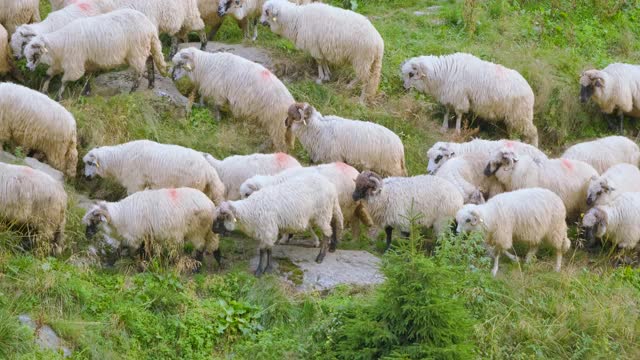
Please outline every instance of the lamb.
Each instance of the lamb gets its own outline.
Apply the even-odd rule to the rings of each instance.
[[[622,134],[624,115],[640,118],[640,66],[620,63],[613,63],[601,70],[594,69],[585,71],[581,74],[580,81],[581,88],[580,97],[582,103],[586,103],[591,98],[600,108],[603,113],[608,114],[617,114],[620,118],[620,131]]]
[[[78,155],[76,147],[77,139],[76,123],[74,117],[62,106],[42,94],[23,86],[7,83],[0,83],[0,136],[0,150],[3,143],[11,141],[22,147],[28,154],[32,152],[40,152],[44,154],[49,165],[61,171],[67,176],[73,178],[76,174],[77,159]]]
[[[285,85],[265,67],[236,55],[228,53],[208,53],[191,48],[180,50],[173,58],[173,79],[177,79],[186,73],[202,97],[213,101],[217,111],[219,106],[227,105],[234,117],[257,122],[267,130],[276,151],[286,151],[289,147],[293,148],[293,139],[287,130],[284,121],[287,117],[289,106],[296,102]]]
[[[549,189],[558,195],[562,200],[565,206],[567,215],[572,218],[586,210],[586,200],[590,179],[599,174],[590,165],[578,160],[562,159],[536,159],[526,155],[516,155],[514,151],[506,148],[495,152],[485,168],[485,176],[494,176],[504,185],[507,191],[512,191],[520,189],[538,187]]]
[[[17,27],[23,24],[27,24],[36,22],[40,22],[39,0],[0,0],[0,22],[7,30],[9,34],[13,34]]]
[[[257,22],[260,16],[265,0],[219,0],[218,15],[221,17],[227,14],[230,14],[239,21],[247,21],[247,26],[244,27],[244,38],[249,40],[250,32],[250,27],[253,27],[253,35],[251,38],[252,42],[256,40],[258,35]]]
[[[316,259],[316,263],[322,263],[327,251],[334,252],[343,227],[343,218],[335,186],[324,177],[317,174],[311,174],[306,176],[298,177],[284,183],[265,188],[242,200],[225,202],[217,208],[217,219],[214,225],[214,231],[219,233],[225,230],[232,231],[237,227],[247,235],[259,241],[260,259],[255,275],[259,275],[272,270],[271,261],[272,247],[276,243],[279,233],[290,233],[304,231],[311,225],[318,227],[324,235],[320,251]],[[328,246],[328,237],[332,240]],[[266,265],[263,259],[266,254]]]
[[[398,228],[401,232],[408,233],[410,229],[410,219],[415,218],[416,224],[434,228],[434,233],[438,236],[443,233],[454,217],[456,213],[463,205],[463,197],[455,186],[446,180],[431,175],[423,175],[406,178],[394,177],[383,179],[376,173],[369,171],[363,171],[356,180],[356,188],[352,196],[354,201],[363,201],[375,224],[385,229],[386,235],[386,250],[390,247],[393,229]]]
[[[0,221],[12,224],[23,225],[28,225],[37,232],[34,243],[39,247],[46,249],[50,246],[53,253],[58,255],[62,252],[64,245],[65,216],[67,203],[67,195],[61,183],[55,180],[45,173],[25,166],[11,165],[0,162]]]
[[[503,187],[494,177],[486,177],[483,171],[487,161],[486,156],[471,153],[449,159],[443,166],[441,166],[435,176],[445,179],[457,187],[460,192],[463,196],[465,203],[480,204],[484,203],[486,198],[490,198],[505,191]]]
[[[538,134],[533,122],[534,93],[525,79],[516,71],[497,64],[484,61],[465,52],[442,56],[425,56],[410,58],[401,67],[405,89],[413,88],[433,96],[447,108],[441,130],[445,133],[448,128],[449,108],[453,108],[456,113],[456,133],[460,133],[462,116],[471,111],[481,118],[493,122],[503,120],[509,133],[517,132],[522,134],[526,143],[538,146]]]
[[[561,156],[563,158],[578,160],[588,163],[596,169],[600,175],[616,164],[625,163],[631,164],[637,167],[640,163],[640,148],[635,142],[623,136],[611,136],[592,141],[576,144],[567,149]]]
[[[590,242],[589,247],[595,244],[595,238],[602,238],[607,237],[621,249],[631,249],[635,248],[640,240],[640,192],[627,192],[618,196],[605,205],[599,205],[589,210],[583,218],[582,225],[586,235],[587,240]]]
[[[594,206],[605,205],[612,201],[617,196],[623,193],[630,192],[640,192],[640,171],[637,166],[623,163],[613,166],[600,176],[591,178],[588,190],[586,202],[588,206]]]
[[[560,271],[563,254],[570,249],[570,241],[567,236],[566,211],[562,201],[556,194],[549,190],[540,188],[530,188],[497,195],[485,204],[481,205],[467,204],[456,213],[457,233],[465,232],[480,231],[484,233],[486,243],[494,249],[494,263],[492,271],[493,277],[497,274],[500,255],[511,249],[514,241],[528,244],[530,248],[525,258],[528,263],[536,253],[543,240],[556,250],[556,258],[555,271]]]
[[[224,200],[225,188],[216,171],[207,161],[204,154],[191,149],[175,145],[162,144],[147,140],[138,140],[115,146],[105,146],[92,149],[84,156],[85,176],[91,178],[96,176],[114,178],[127,189],[128,195],[147,189],[157,189],[173,187],[189,187],[202,191],[218,205]]]
[[[193,244],[196,260],[203,262],[203,253],[213,255],[220,265],[221,259],[218,237],[211,231],[211,225],[214,221],[215,205],[205,194],[193,188],[167,188],[169,189],[147,190],[133,194],[118,202],[109,202],[101,201],[88,211],[81,221],[86,225],[86,237],[91,240],[101,228],[106,232],[104,251],[116,250],[118,252],[127,251],[131,254],[143,249],[149,252],[158,248],[170,249],[183,248],[184,244]]]
[[[453,157],[468,154],[475,154],[479,156],[486,156],[487,162],[490,158],[491,154],[495,151],[505,147],[513,149],[519,155],[528,155],[535,158],[543,159],[547,159],[546,155],[536,147],[514,140],[500,140],[496,141],[479,139],[475,139],[471,141],[463,143],[443,142],[438,142],[431,147],[427,152],[427,156],[429,159],[427,170],[429,174],[436,174],[439,168]]]
[[[278,153],[274,154],[255,154],[243,156],[239,155],[227,157],[223,160],[218,160],[209,154],[205,154],[207,161],[214,167],[226,189],[224,198],[228,200],[237,200],[241,198],[240,187],[246,180],[257,175],[274,175],[288,169],[297,169],[302,167],[298,161],[293,157],[284,153]]]
[[[154,64],[164,73],[165,67],[161,45],[155,26],[141,13],[135,10],[124,9],[97,16],[79,19],[57,31],[36,37],[25,47],[25,55],[28,61],[27,67],[33,71],[40,62],[49,65],[47,76],[42,88],[42,92],[47,92],[51,77],[63,72],[61,85],[56,98],[60,100],[68,82],[77,80],[84,76],[86,70],[109,69],[125,64],[131,65],[135,72],[134,82],[131,92],[135,91],[138,87],[146,65],[149,88],[154,88]]]
[[[307,51],[317,61],[319,76],[317,80],[318,84],[330,80],[329,64],[338,65],[349,62],[356,72],[356,79],[348,87],[353,87],[358,80],[362,83],[361,102],[367,97],[372,97],[377,91],[380,79],[384,46],[384,41],[375,28],[367,18],[359,14],[320,3],[299,6],[284,0],[269,0],[263,6],[261,19],[262,25],[269,25],[272,31],[294,42],[297,48]]]
[[[245,199],[255,192],[272,185],[281,184],[294,178],[306,176],[310,174],[318,174],[323,176],[335,186],[338,193],[339,201],[343,217],[344,223],[351,223],[352,227],[352,236],[355,238],[359,237],[359,227],[360,221],[369,227],[373,225],[371,218],[364,207],[352,199],[352,195],[355,190],[355,181],[359,173],[356,169],[342,162],[336,162],[334,163],[308,167],[294,167],[281,172],[273,176],[268,176],[260,175],[254,176],[242,183],[240,187],[240,194]],[[315,233],[311,232],[317,245],[318,242]]]
[[[317,163],[344,162],[360,170],[373,170],[385,176],[406,176],[407,172],[405,164],[404,147],[399,137],[392,131],[380,125],[370,122],[346,119],[335,116],[324,116],[308,103],[297,103],[290,106],[286,120],[286,125],[300,141],[309,154],[312,162]]]

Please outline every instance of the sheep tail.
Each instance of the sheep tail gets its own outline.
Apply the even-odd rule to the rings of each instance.
[[[367,92],[367,96],[371,97],[375,95],[378,89],[380,81],[381,75],[382,66],[382,62],[384,50],[382,48],[374,59],[370,69],[370,77],[367,86],[368,87]]]
[[[151,40],[151,52],[155,65],[160,73],[164,76],[167,76],[166,69],[166,64],[164,60],[164,56],[162,52],[162,45],[158,37],[154,36]]]

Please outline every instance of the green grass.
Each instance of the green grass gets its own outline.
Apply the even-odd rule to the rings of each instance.
[[[613,250],[591,255],[574,246],[567,254],[560,274],[552,272],[553,256],[544,250],[530,266],[502,261],[498,278],[492,279],[479,240],[448,236],[436,243],[428,233],[424,248],[420,237],[393,242],[402,251],[385,257],[385,274],[392,280],[377,288],[341,286],[327,293],[298,294],[291,285],[271,275],[257,280],[248,271],[249,261],[255,253],[256,243],[238,234],[222,239],[221,248],[228,266],[224,270],[193,275],[181,274],[177,268],[153,259],[142,273],[134,262],[121,261],[113,268],[74,265],[90,245],[85,238],[76,193],[114,201],[126,195],[121,186],[103,180],[88,182],[78,177],[65,185],[70,197],[66,236],[68,248],[62,258],[38,258],[21,250],[22,234],[0,227],[0,358],[33,359],[62,358],[35,346],[30,331],[18,324],[17,315],[27,313],[39,323],[50,324],[74,351],[73,359],[352,359],[472,358],[483,359],[640,359],[640,270],[627,267],[613,268]],[[320,86],[314,83],[315,67],[312,58],[261,26],[257,46],[269,49],[278,64],[286,64],[285,83],[297,100],[311,102],[320,112],[373,121],[389,127],[403,139],[410,174],[425,173],[425,152],[436,140],[457,138],[437,132],[444,109],[428,96],[403,90],[399,72],[400,63],[411,56],[464,51],[518,70],[528,79],[536,94],[535,119],[543,148],[554,155],[569,143],[611,133],[595,106],[579,104],[577,76],[587,67],[602,67],[612,62],[636,62],[640,55],[640,2],[636,0],[510,1],[360,0],[357,11],[369,16],[386,41],[380,95],[367,107],[356,102],[360,91],[345,89],[353,74],[348,68],[334,69],[334,81]],[[108,97],[80,97],[81,81],[69,90],[63,103],[78,120],[80,156],[93,147],[144,138],[186,146],[221,157],[256,152],[266,140],[258,127],[226,116],[218,123],[209,109],[196,109],[190,115],[145,92]],[[352,239],[347,231],[342,249],[364,249],[381,255],[382,240]],[[235,25],[227,21],[218,34],[220,41],[240,44],[243,35]],[[491,138],[507,136],[500,127],[480,123],[480,136]],[[296,284],[303,276],[291,264],[282,264]],[[29,86],[39,86],[43,73],[28,74]],[[292,153],[306,163],[309,158],[299,144]],[[627,122],[627,136],[637,136],[637,123]],[[436,12],[418,16],[413,12],[440,5]],[[41,1],[44,15],[48,12],[46,1]],[[572,228],[573,245],[580,244]]]

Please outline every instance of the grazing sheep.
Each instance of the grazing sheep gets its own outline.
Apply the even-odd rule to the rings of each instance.
[[[317,226],[324,235],[320,251],[316,259],[316,263],[321,263],[326,255],[327,250],[331,252],[335,251],[339,237],[343,227],[343,218],[338,199],[338,195],[334,185],[329,182],[325,177],[317,174],[310,174],[306,176],[294,178],[284,183],[267,187],[242,200],[224,202],[217,209],[218,214],[214,228],[214,232],[233,231],[237,227],[247,235],[259,241],[260,259],[259,264],[256,270],[256,275],[271,271],[271,251],[278,238],[279,233],[292,233],[304,231],[311,226]],[[266,266],[263,260],[266,253]],[[328,237],[332,238],[329,246]]]
[[[440,166],[453,157],[468,154],[474,154],[480,156],[486,156],[487,162],[495,151],[505,147],[513,149],[518,155],[528,155],[535,158],[546,159],[547,157],[544,153],[537,148],[528,144],[513,140],[498,140],[498,141],[478,139],[471,140],[473,141],[463,143],[443,142],[438,142],[431,147],[426,154],[429,159],[427,173],[432,175],[436,174]]]
[[[261,20],[263,25],[269,25],[273,32],[294,42],[297,48],[308,51],[317,62],[319,75],[317,83],[330,80],[329,64],[337,64],[350,63],[355,70],[356,78],[348,87],[353,87],[358,80],[362,83],[361,102],[367,97],[374,96],[379,86],[384,48],[384,41],[375,28],[367,18],[354,12],[319,3],[299,6],[284,0],[269,0],[263,5]]]
[[[360,170],[373,170],[385,176],[407,176],[407,171],[405,165],[404,148],[401,140],[394,132],[380,125],[370,122],[346,119],[335,116],[324,116],[312,106],[306,103],[295,103],[289,109],[285,124],[300,141],[309,154],[313,163],[327,163],[340,161],[351,165]]]
[[[219,4],[220,0],[198,0],[198,6],[200,13],[202,19],[206,25],[210,26],[211,29],[208,36],[209,39],[213,39],[221,26],[224,20],[224,16],[220,16],[218,13]],[[247,31],[246,28],[248,26],[248,22],[245,20],[237,21],[239,27],[245,32]]]
[[[115,146],[105,146],[92,149],[83,159],[85,167],[85,176],[91,178],[95,176],[114,178],[127,189],[128,195],[147,189],[155,189],[175,187],[189,187],[202,191],[218,205],[224,200],[225,188],[216,171],[207,161],[204,154],[191,149],[175,145],[162,144],[147,140],[138,140]]]
[[[500,255],[511,249],[514,241],[528,244],[530,247],[526,257],[528,263],[536,253],[543,240],[556,250],[556,258],[555,271],[560,271],[561,267],[563,254],[570,248],[570,241],[567,236],[567,226],[565,222],[566,211],[562,201],[556,194],[546,189],[538,188],[531,188],[500,194],[489,200],[486,204],[480,205],[467,204],[456,213],[457,233],[463,232],[480,231],[484,233],[486,243],[494,249],[494,265],[492,271],[493,277],[497,274]]]
[[[480,204],[484,203],[485,198],[490,198],[505,191],[503,187],[494,177],[486,177],[484,174],[484,168],[487,162],[487,156],[470,153],[460,156],[454,157],[441,166],[435,175],[448,181],[458,188],[464,199],[464,203]]]
[[[173,58],[173,79],[177,79],[186,73],[202,97],[213,101],[217,111],[219,106],[228,106],[234,117],[255,121],[266,128],[276,151],[285,151],[293,146],[294,140],[286,129],[284,121],[287,117],[287,112],[289,108],[295,101],[284,84],[265,67],[236,55],[228,53],[208,53],[192,48],[180,50]]]
[[[22,86],[9,83],[0,83],[0,150],[4,142],[12,141],[23,148],[27,154],[34,152],[40,152],[45,155],[49,165],[61,171],[67,176],[72,178],[76,176],[77,154],[76,144],[77,140],[75,119],[64,107],[42,94]]]
[[[253,27],[253,35],[251,38],[252,42],[256,40],[258,34],[257,23],[261,13],[265,0],[219,0],[218,15],[221,17],[227,14],[229,14],[239,21],[246,21],[248,25],[244,27],[244,38],[249,40],[251,29],[249,28]]]
[[[562,200],[565,206],[567,215],[572,218],[586,210],[586,201],[590,179],[598,174],[590,165],[577,160],[561,159],[536,159],[526,155],[516,155],[514,151],[506,148],[495,152],[485,167],[485,176],[495,176],[505,187],[508,192],[520,189],[538,187],[549,189],[558,195]]]
[[[640,163],[640,148],[634,141],[622,136],[611,136],[592,141],[576,144],[567,149],[561,157],[569,159],[579,160],[587,163],[594,167],[598,173],[602,174],[612,166],[622,163],[628,163],[637,167]]]
[[[623,163],[614,166],[610,168],[600,176],[591,178],[588,190],[586,203],[589,206],[607,205],[613,199],[620,194],[628,192],[640,192],[640,170],[637,166]]]
[[[18,225],[27,225],[36,230],[37,234],[34,243],[38,245],[50,244],[54,253],[59,255],[63,251],[64,243],[65,214],[67,203],[67,195],[62,185],[45,173],[25,166],[10,165],[0,162],[0,221]]]
[[[533,122],[534,93],[525,79],[516,71],[503,66],[485,61],[465,52],[442,56],[422,56],[409,59],[401,67],[405,89],[413,88],[433,96],[447,108],[442,126],[444,132],[448,130],[449,109],[453,108],[456,113],[456,132],[460,133],[462,116],[471,111],[485,120],[494,121],[503,120],[509,133],[517,132],[522,134],[526,142],[538,146],[538,134]]]
[[[241,198],[240,187],[247,179],[257,175],[274,175],[288,169],[297,168],[301,168],[300,163],[293,157],[284,153],[278,153],[274,154],[255,154],[243,156],[239,155],[228,157],[222,160],[218,160],[209,154],[205,154],[206,159],[215,169],[226,188],[225,200],[237,200]]]
[[[398,228],[405,233],[410,231],[410,220],[417,215],[416,224],[426,227],[433,227],[436,235],[442,234],[454,217],[456,213],[463,205],[463,197],[454,185],[443,179],[434,176],[424,175],[405,178],[395,177],[383,179],[376,173],[369,171],[363,171],[356,180],[356,188],[352,196],[354,201],[363,201],[375,224],[385,229],[386,235],[386,250],[390,247],[393,228]]]
[[[0,22],[7,30],[9,34],[13,34],[17,27],[23,24],[27,24],[36,22],[40,22],[39,0],[0,0]]]
[[[601,70],[588,70],[583,72],[580,78],[581,91],[580,96],[582,103],[586,103],[591,98],[600,108],[605,114],[617,114],[620,118],[620,131],[622,134],[624,115],[640,118],[640,66],[620,63],[613,63]]]
[[[84,75],[86,70],[109,69],[125,64],[131,66],[135,72],[134,82],[131,92],[135,91],[138,87],[146,66],[149,88],[154,88],[154,64],[164,73],[165,67],[161,45],[155,26],[141,13],[135,10],[124,9],[97,16],[79,19],[57,31],[36,37],[25,47],[25,55],[28,61],[27,67],[33,71],[40,62],[49,65],[47,76],[42,88],[42,92],[47,92],[51,77],[63,72],[61,85],[56,98],[60,100],[68,81],[77,81]]]
[[[613,199],[606,205],[599,205],[589,210],[584,217],[582,223],[587,239],[590,243],[588,246],[595,244],[595,238],[603,238],[606,236],[621,249],[634,249],[640,240],[640,192],[627,192],[620,195]]]
[[[185,243],[193,245],[197,260],[203,261],[203,253],[213,254],[219,265],[221,260],[218,237],[211,231],[211,225],[214,221],[215,207],[212,201],[200,191],[190,188],[167,188],[169,189],[147,190],[133,194],[118,202],[107,202],[101,201],[86,213],[82,220],[86,227],[87,238],[92,239],[101,227],[106,233],[106,250],[128,250],[131,255],[136,252],[143,249],[150,252],[158,246],[165,249],[182,249]]]

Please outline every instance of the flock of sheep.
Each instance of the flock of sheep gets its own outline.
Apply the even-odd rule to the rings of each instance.
[[[357,77],[349,86],[361,85],[361,103],[375,96],[380,81],[384,41],[368,19],[357,13],[310,1],[263,0],[51,0],[53,12],[41,22],[37,0],[0,0],[0,76],[22,77],[12,59],[25,57],[31,71],[41,64],[49,66],[42,93],[11,83],[0,83],[0,146],[8,142],[40,156],[69,178],[75,178],[78,161],[76,123],[70,112],[46,95],[51,78],[62,73],[62,84],[56,99],[62,98],[66,83],[80,79],[87,72],[128,65],[136,71],[132,91],[136,90],[143,76],[153,88],[156,69],[166,74],[159,33],[171,35],[172,78],[189,77],[195,87],[191,102],[198,96],[212,105],[218,117],[222,106],[235,117],[255,122],[265,131],[276,153],[232,156],[221,160],[197,150],[145,140],[91,149],[83,158],[84,176],[110,178],[125,186],[128,196],[117,203],[99,201],[83,218],[88,239],[102,231],[101,253],[114,250],[121,256],[168,245],[191,245],[196,259],[202,262],[205,253],[221,261],[217,234],[238,229],[259,241],[260,259],[256,274],[270,271],[272,245],[290,241],[292,234],[310,230],[319,249],[317,263],[337,247],[344,225],[350,223],[354,237],[363,225],[385,230],[388,249],[394,228],[406,235],[410,228],[411,211],[419,215],[416,222],[440,235],[455,219],[459,231],[483,231],[494,256],[494,276],[501,254],[517,260],[509,251],[514,241],[529,244],[528,261],[544,241],[556,250],[556,270],[560,270],[563,253],[570,249],[566,222],[580,218],[590,240],[607,236],[621,248],[634,248],[640,240],[640,150],[634,142],[619,135],[571,146],[559,159],[549,159],[538,147],[538,134],[533,122],[534,93],[525,79],[516,71],[461,53],[410,58],[400,66],[405,86],[431,95],[447,108],[442,129],[448,130],[449,108],[456,112],[456,129],[459,133],[463,115],[472,112],[487,121],[503,121],[511,135],[521,135],[526,143],[513,140],[475,140],[465,143],[437,142],[428,152],[427,175],[407,177],[403,142],[394,132],[377,124],[321,114],[310,103],[297,103],[284,84],[264,66],[229,53],[202,52],[207,42],[205,24],[212,28],[209,38],[214,36],[224,16],[233,16],[247,38],[256,39],[258,20],[318,60],[318,84],[331,79],[330,65],[351,64]],[[27,225],[36,230],[35,243],[48,243],[55,254],[63,250],[67,196],[63,186],[44,173],[27,167],[0,163],[0,220]],[[593,99],[605,113],[640,116],[640,66],[613,64],[602,70],[586,70],[580,79],[582,101]],[[297,138],[316,166],[304,167],[287,153]],[[177,52],[177,44],[191,32],[200,34],[202,49],[187,48]]]

